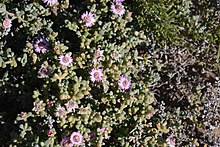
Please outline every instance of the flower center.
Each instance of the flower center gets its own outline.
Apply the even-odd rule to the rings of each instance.
[[[126,80],[125,80],[122,82],[124,86],[127,86],[128,85],[128,81]]]
[[[68,57],[63,57],[62,60],[64,63],[68,63],[69,59]]]
[[[57,47],[56,45],[54,48],[55,51],[58,51],[59,49],[58,45]]]
[[[100,51],[96,51],[95,55],[97,59],[98,58],[102,55],[101,54]]]
[[[63,147],[67,147],[71,146],[71,143],[69,139],[68,138],[64,138],[61,142],[61,146]]]
[[[74,142],[79,142],[80,140],[79,136],[75,135],[73,138]]]
[[[68,106],[70,107],[68,108],[74,108],[74,103],[72,103],[70,102]]]
[[[88,134],[90,140],[93,140],[95,138],[95,134],[92,132]]]
[[[40,70],[41,73],[47,75],[45,74],[49,74],[48,73],[47,67],[46,69],[45,67]]]
[[[84,18],[84,22],[87,23],[91,22],[90,21],[90,17],[89,16],[85,16]]]
[[[94,75],[95,79],[98,79],[100,77],[99,72],[95,72]]]
[[[52,130],[49,130],[48,133],[49,136],[52,135],[53,131],[52,133]]]
[[[65,115],[65,111],[63,109],[59,109],[58,112],[59,116],[64,116]]]
[[[120,12],[121,10],[122,12],[123,8],[121,5],[117,5],[116,4],[115,9]]]
[[[41,42],[39,42],[38,45],[40,49],[46,48],[45,47],[45,43]]]

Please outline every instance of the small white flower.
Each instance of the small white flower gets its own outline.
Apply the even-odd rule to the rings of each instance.
[[[56,0],[43,0],[43,2],[50,6],[50,7],[54,5],[59,1]]]
[[[119,59],[123,56],[117,51],[115,51],[111,53],[112,58],[117,61],[119,61]]]
[[[32,110],[33,111],[34,111],[38,114],[44,111],[45,110],[45,106],[46,104],[41,100],[42,101],[38,101],[34,102],[34,106]]]
[[[48,120],[49,125],[48,123],[48,125],[51,130],[53,127],[53,123],[56,121],[52,118],[53,117],[49,115],[47,118]]]

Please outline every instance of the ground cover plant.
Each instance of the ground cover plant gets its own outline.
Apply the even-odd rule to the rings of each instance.
[[[219,62],[220,54],[219,38],[220,34],[220,2],[203,0],[197,1],[189,0],[79,0],[2,0],[0,4],[0,98],[0,146],[49,146],[53,147],[58,146],[66,147],[79,146],[127,146],[138,146],[142,147],[149,146],[220,146],[220,66]]]

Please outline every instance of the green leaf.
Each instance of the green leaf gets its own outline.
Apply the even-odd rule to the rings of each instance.
[[[6,9],[6,5],[2,3],[0,3],[0,13],[5,14],[7,12]]]
[[[21,60],[22,66],[26,66],[25,65],[27,62],[27,55],[26,52],[23,56],[23,58]]]

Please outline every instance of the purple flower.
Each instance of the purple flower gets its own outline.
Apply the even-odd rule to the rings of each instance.
[[[57,0],[43,0],[43,2],[50,6],[50,7],[54,5],[54,4],[58,2]]]
[[[127,77],[121,76],[120,76],[118,84],[120,88],[124,90],[128,90],[130,88],[131,84],[131,83]]]
[[[95,81],[100,82],[98,81],[102,81],[102,75],[103,77],[102,69],[98,69],[94,68],[90,71],[89,75],[90,73],[90,79],[94,84]]]
[[[96,21],[94,17],[94,14],[90,12],[87,11],[82,14],[81,18],[83,22],[87,27],[91,27],[95,22]]]
[[[73,61],[72,57],[68,54],[64,55],[63,54],[59,56],[59,61],[60,59],[59,63],[64,66],[69,66]]]
[[[46,40],[41,38],[42,39],[38,39],[34,45],[35,51],[35,52],[40,53],[40,52],[45,53],[47,50],[47,48],[49,44]]]
[[[60,142],[61,147],[73,147],[73,144],[71,142],[69,137],[65,136],[62,138],[61,144]]]
[[[48,78],[49,76],[49,74],[52,70],[52,68],[48,66],[43,66],[39,69],[38,74],[39,76],[43,78]]]
[[[111,11],[115,14],[121,16],[125,13],[125,11],[124,6],[120,3],[115,3],[117,4],[112,3],[111,7]]]
[[[103,127],[101,128],[100,129],[101,133],[105,133],[103,132],[107,129],[104,127]]]
[[[5,18],[5,19],[2,24],[2,25],[5,30],[11,28],[12,24],[12,23],[11,19],[7,18]]]
[[[70,137],[70,140],[73,145],[81,145],[83,140],[83,136],[78,132],[73,132]]]

